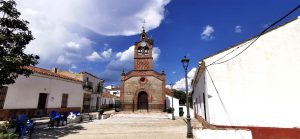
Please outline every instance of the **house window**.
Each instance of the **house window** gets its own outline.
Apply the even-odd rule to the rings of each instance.
[[[3,109],[4,105],[7,92],[8,87],[6,86],[1,86],[0,89],[0,109]]]
[[[62,94],[62,97],[61,108],[67,108],[68,100],[68,94]]]

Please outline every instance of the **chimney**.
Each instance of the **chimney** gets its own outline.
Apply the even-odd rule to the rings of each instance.
[[[52,72],[57,73],[58,72],[58,68],[57,67],[53,67],[55,68],[52,68]]]

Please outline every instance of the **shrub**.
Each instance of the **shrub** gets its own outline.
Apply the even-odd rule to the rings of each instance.
[[[13,133],[8,131],[9,124],[7,123],[9,122],[4,122],[6,123],[0,124],[0,138],[3,139],[13,139],[19,137],[17,135]]]
[[[165,110],[169,113],[171,113],[175,110],[172,108],[168,108]]]
[[[180,108],[179,111],[179,116],[182,117],[184,113],[183,108]]]

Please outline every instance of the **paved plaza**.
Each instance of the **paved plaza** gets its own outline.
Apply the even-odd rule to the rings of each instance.
[[[169,120],[166,113],[119,113],[111,116],[110,118],[101,120],[93,120],[92,122],[88,122],[79,124],[68,125],[68,126],[51,129],[46,128],[37,130],[32,138],[61,138],[84,139],[90,138],[97,139],[184,139],[186,135],[186,125],[185,121],[181,118],[177,118],[176,120]]]

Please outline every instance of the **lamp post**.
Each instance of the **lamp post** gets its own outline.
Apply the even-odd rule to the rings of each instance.
[[[173,88],[174,83],[171,82],[170,84],[172,97],[172,120],[175,120],[174,113],[174,109],[175,111],[173,104],[173,99],[174,95]]]
[[[187,70],[189,62],[189,60],[185,55],[184,57],[181,61],[185,72],[185,76],[186,92],[186,100],[187,116],[187,138],[193,138],[193,135],[191,125],[191,121],[189,107],[189,100],[188,89],[187,74]]]

